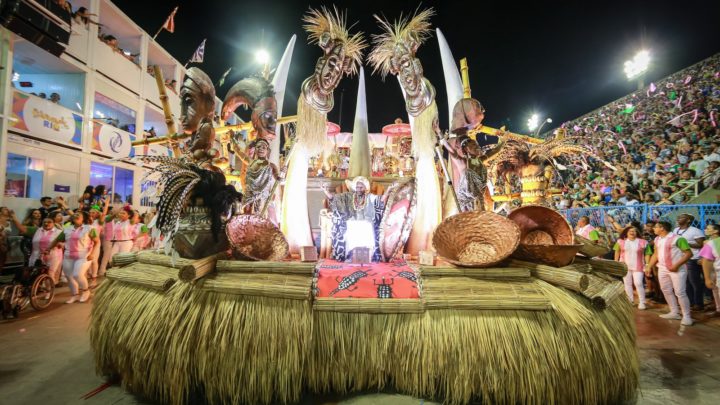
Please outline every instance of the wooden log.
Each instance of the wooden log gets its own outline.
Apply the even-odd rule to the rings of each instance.
[[[612,260],[603,259],[595,258],[593,259],[577,258],[575,263],[583,264],[587,264],[591,266],[593,271],[598,272],[604,273],[616,277],[624,277],[627,273],[628,269],[625,263]]]
[[[218,272],[251,273],[264,273],[287,274],[312,275],[315,269],[316,263],[308,263],[284,261],[285,262],[257,261],[218,260],[216,266]]]
[[[530,268],[533,276],[556,286],[560,286],[573,291],[581,292],[588,288],[589,280],[588,275],[580,272],[569,266],[564,268],[560,268],[527,262],[512,259],[511,264],[517,266],[521,266]]]
[[[125,253],[116,253],[112,258],[112,265],[120,267],[128,265],[137,262],[137,252],[129,252]]]
[[[185,282],[190,282],[198,279],[210,273],[214,272],[218,256],[215,254],[204,258],[195,260],[191,263],[180,268],[178,272],[178,278]]]

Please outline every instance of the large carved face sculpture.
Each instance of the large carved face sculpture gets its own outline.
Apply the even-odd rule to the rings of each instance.
[[[254,107],[251,117],[251,121],[259,139],[273,140],[276,136],[277,112],[277,103],[275,97],[266,97],[257,102]]]
[[[422,89],[423,69],[420,62],[406,45],[402,44],[397,44],[391,61],[391,73],[399,76],[400,83],[408,97],[414,98],[419,96]]]
[[[324,50],[324,55],[318,59],[313,75],[303,83],[303,94],[310,105],[322,112],[329,112],[332,108],[334,103],[333,96],[333,92],[339,83],[343,75],[351,73],[351,66],[352,60],[346,55],[344,42],[332,40],[328,34],[321,37],[319,43],[320,47]]]
[[[190,134],[196,131],[204,118],[212,119],[214,115],[215,99],[215,93],[213,85],[208,76],[203,72],[196,68],[190,68],[180,89],[181,109],[180,119],[183,132]]]

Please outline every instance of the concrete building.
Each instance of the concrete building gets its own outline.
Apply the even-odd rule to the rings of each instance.
[[[144,137],[144,132],[154,129],[160,137],[167,132],[155,77],[150,73],[153,65],[161,66],[165,80],[176,80],[175,89],[166,89],[174,118],[179,117],[180,101],[177,93],[185,71],[183,65],[165,50],[109,0],[74,0],[73,11],[84,6],[101,26],[73,19],[68,44],[60,56],[56,56],[6,28],[0,28],[0,61],[3,68],[0,72],[0,101],[2,108],[0,123],[0,167],[6,178],[0,185],[0,206],[7,206],[23,215],[28,207],[38,207],[41,196],[64,196],[74,208],[85,186],[103,184],[112,191],[114,205],[129,203],[143,211],[150,205],[149,199],[141,199],[141,181],[144,169],[122,160],[137,154],[170,154],[167,146],[131,147],[131,141]]]

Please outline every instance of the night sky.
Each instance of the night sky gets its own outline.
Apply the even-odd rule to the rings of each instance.
[[[534,112],[554,120],[553,126],[577,117],[633,91],[638,84],[628,81],[623,72],[623,63],[642,48],[650,50],[653,61],[645,83],[657,80],[720,51],[720,1],[560,1],[523,3],[515,1],[445,1],[422,1],[422,7],[435,7],[436,15],[430,22],[444,33],[456,60],[467,56],[473,97],[481,101],[487,110],[485,124],[496,127],[506,124],[510,130],[526,133],[526,119]],[[254,50],[265,47],[277,64],[291,35],[297,35],[284,104],[284,115],[294,115],[301,82],[310,75],[321,52],[319,47],[307,45],[307,36],[301,27],[301,18],[309,6],[334,5],[348,11],[348,22],[358,22],[351,32],[360,30],[368,37],[381,32],[371,14],[381,13],[393,21],[401,12],[412,13],[419,3],[394,1],[339,1],[335,2],[271,1],[237,1],[117,0],[116,4],[151,36],[163,23],[174,6],[179,5],[175,33],[162,32],[156,40],[182,63],[187,61],[203,38],[207,38],[204,63],[197,65],[217,81],[226,69],[233,65],[233,70],[218,93],[220,99],[235,82],[259,70],[254,61]],[[394,76],[384,82],[365,65],[370,132],[379,132],[384,125],[399,117],[407,121],[402,94]],[[417,51],[426,75],[436,88],[441,127],[448,128],[446,92],[437,40],[434,36]],[[335,109],[327,115],[331,121],[341,123],[343,131],[352,131],[358,79],[345,77],[335,92]]]

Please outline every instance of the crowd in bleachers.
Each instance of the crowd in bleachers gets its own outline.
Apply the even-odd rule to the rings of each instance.
[[[104,276],[114,254],[141,250],[162,244],[160,240],[153,240],[147,225],[152,219],[152,212],[141,214],[128,205],[113,206],[117,201],[108,194],[104,185],[88,186],[76,204],[71,204],[62,197],[42,197],[40,207],[29,209],[22,219],[14,212],[5,207],[0,207],[0,271],[5,265],[10,248],[9,239],[12,235],[22,237],[21,248],[25,257],[25,267],[42,264],[49,266],[49,273],[57,284],[66,283],[72,292],[68,303],[88,301],[91,289],[96,285],[96,278]]]
[[[556,197],[556,207],[560,209],[612,205],[630,205],[638,203],[659,204],[675,204],[686,203],[705,188],[718,186],[720,179],[720,133],[718,111],[720,107],[720,54],[718,54],[575,120],[562,124],[568,135],[581,136],[582,142],[593,146],[598,156],[613,165],[617,170],[612,170],[595,159],[576,158],[569,161],[568,168],[556,176],[551,187],[562,190],[562,194]]]

